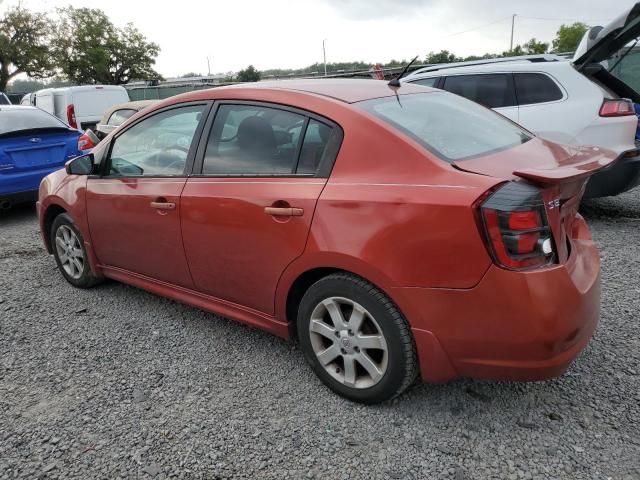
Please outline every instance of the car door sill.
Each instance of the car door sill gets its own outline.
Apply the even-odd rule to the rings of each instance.
[[[140,288],[164,297],[219,315],[265,330],[275,335],[285,338],[289,337],[287,324],[277,320],[273,317],[258,311],[251,309],[186,288],[153,279],[149,277],[125,270],[120,268],[100,265],[100,269],[105,277]]]

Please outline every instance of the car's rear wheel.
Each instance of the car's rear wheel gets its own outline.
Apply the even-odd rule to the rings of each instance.
[[[391,399],[400,394],[414,381],[418,373],[416,350],[409,326],[393,302],[381,291],[361,278],[348,274],[338,273],[326,277],[313,284],[304,295],[300,305],[297,322],[299,341],[308,361],[321,380],[334,391],[352,400],[367,403],[376,403]]]
[[[75,287],[84,288],[89,288],[100,281],[93,273],[90,267],[82,235],[75,225],[71,217],[67,214],[60,214],[53,220],[50,236],[55,260],[60,271],[67,281]]]

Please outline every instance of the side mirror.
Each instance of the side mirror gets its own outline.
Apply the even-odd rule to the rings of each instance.
[[[65,165],[65,169],[68,175],[89,175],[93,172],[94,166],[94,155],[90,153],[75,158],[69,161]]]

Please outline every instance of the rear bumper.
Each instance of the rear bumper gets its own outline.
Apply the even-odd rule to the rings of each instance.
[[[486,379],[517,381],[541,380],[561,375],[588,343],[597,326],[600,304],[600,265],[598,251],[589,236],[585,221],[579,220],[571,257],[566,265],[529,272],[512,272],[492,266],[478,285],[472,289],[460,290],[414,288],[401,288],[399,294],[407,301],[408,317],[411,323],[420,361],[423,381],[444,381],[459,376]]]
[[[33,193],[35,195],[31,201],[35,200],[42,179],[51,173],[63,167],[63,164],[42,169],[18,172],[6,173],[0,174],[0,199],[7,198],[14,196],[20,196],[26,193]]]
[[[595,198],[618,195],[640,185],[640,151],[625,153],[610,167],[591,176],[587,184],[583,198]]]

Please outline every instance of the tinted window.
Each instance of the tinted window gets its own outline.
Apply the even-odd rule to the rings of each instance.
[[[315,174],[323,159],[327,153],[329,142],[333,132],[332,127],[315,120],[310,120],[305,135],[300,155],[299,165],[298,163],[297,173],[304,174]]]
[[[425,86],[432,87],[436,84],[440,77],[435,77],[431,78],[426,78],[417,80],[413,82],[411,83],[413,83]]]
[[[108,120],[107,124],[113,126],[117,126],[121,125],[124,121],[128,119],[136,113],[136,110],[130,109],[123,109],[114,111]]]
[[[509,148],[527,142],[531,137],[528,133],[498,114],[466,99],[443,92],[407,95],[396,97],[388,97],[361,102],[360,106],[414,139],[441,158],[450,161],[459,160]]]
[[[0,105],[7,105],[11,104],[7,96],[1,93],[0,94]]]
[[[474,101],[490,108],[496,108],[512,106],[516,105],[509,75],[505,74],[485,74],[483,75],[468,75],[447,77],[445,81],[444,88],[446,90]]]
[[[152,116],[138,123],[124,132],[116,138],[113,144],[110,157],[110,175],[116,176],[165,175],[183,175],[188,154],[205,106],[189,106],[172,109]]]
[[[67,130],[70,128],[57,118],[39,109],[23,107],[17,107],[10,110],[0,108],[0,134],[5,134],[25,130],[52,129],[50,128]]]
[[[539,73],[514,73],[514,79],[518,103],[521,105],[541,103],[555,101],[562,99],[563,93],[555,82],[546,75]]]
[[[273,174],[291,174],[295,172],[298,155],[301,132],[306,120],[305,116],[291,112],[274,108],[244,105],[222,105],[218,109],[207,144],[202,173],[213,175],[250,175]]]

